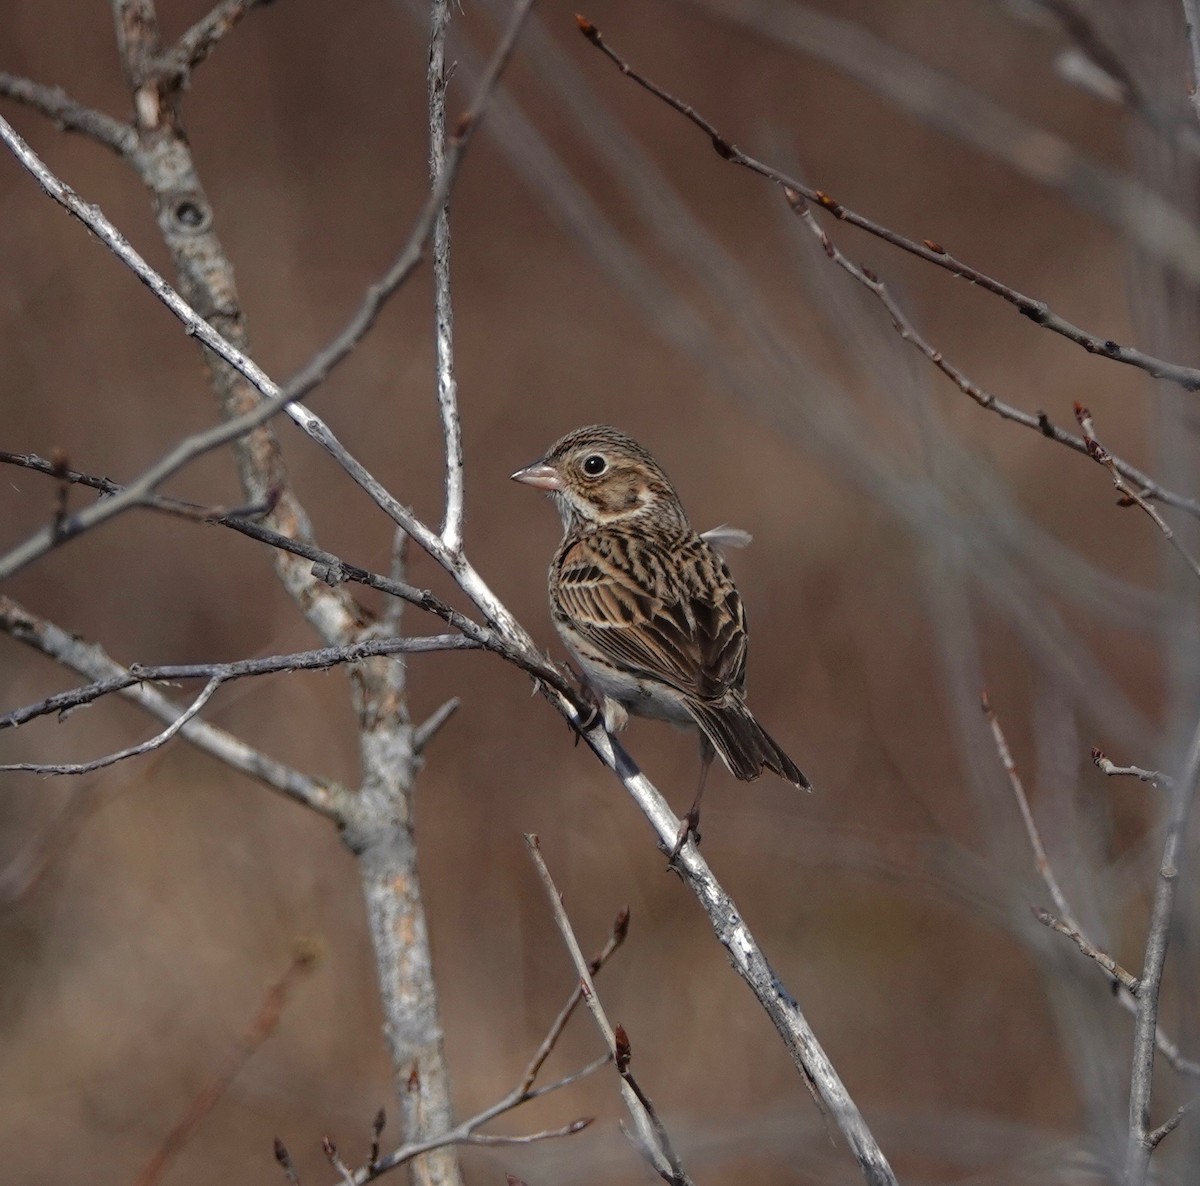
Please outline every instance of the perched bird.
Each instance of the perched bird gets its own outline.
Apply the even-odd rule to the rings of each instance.
[[[550,493],[561,515],[565,533],[549,571],[549,595],[554,624],[598,699],[609,731],[622,728],[629,712],[699,729],[702,767],[694,804],[685,817],[671,858],[676,857],[690,834],[697,840],[701,798],[714,751],[739,780],[755,780],[765,767],[802,789],[811,787],[805,775],[760,726],[744,702],[748,636],[743,606],[726,564],[708,540],[693,529],[666,474],[650,454],[626,434],[610,426],[586,426],[565,435],[539,460],[513,474],[512,479]],[[721,528],[711,536],[732,534]]]

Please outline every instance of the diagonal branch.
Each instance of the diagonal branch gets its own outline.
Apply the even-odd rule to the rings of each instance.
[[[516,0],[508,24],[480,80],[470,107],[458,120],[447,145],[442,171],[420,215],[417,228],[421,232],[416,252],[412,248],[414,235],[379,282],[369,288],[362,302],[342,331],[287,383],[286,391],[297,400],[320,383],[344,360],[375,323],[384,305],[420,262],[423,246],[453,187],[453,182],[468,144],[482,121],[500,77],[512,56],[525,20],[536,0]]]
[[[1193,391],[1200,389],[1200,369],[1170,362],[1089,332],[1056,314],[1046,303],[1029,296],[955,258],[938,244],[929,240],[917,242],[849,208],[822,191],[817,190],[743,152],[692,107],[640,73],[606,43],[593,23],[579,16],[580,32],[628,77],[690,121],[707,135],[719,157],[794,191],[846,223],[957,276],[1006,301],[1034,323],[1064,337],[1093,354],[1129,365]]]
[[[1136,505],[1147,515],[1196,576],[1200,579],[1200,563],[1180,541],[1173,530],[1149,502],[1144,494],[1130,486],[1118,467],[1114,458],[1096,437],[1091,412],[1083,405],[1077,401],[1074,405],[1076,417],[1082,430],[1089,455],[1099,464],[1108,469],[1114,485],[1121,496],[1121,505]]]
[[[174,46],[160,55],[155,66],[169,86],[186,87],[190,80],[191,72],[204,61],[226,35],[232,31],[252,9],[266,5],[271,0],[222,0],[212,10],[182,34]]]
[[[180,729],[181,736],[198,748],[248,776],[336,821],[347,792],[336,784],[315,779],[268,757],[227,731],[199,720],[192,720]],[[0,630],[82,675],[94,680],[121,679],[129,676],[129,671],[115,662],[97,645],[88,643],[27,611],[10,598],[0,595]],[[160,692],[135,682],[118,693],[167,723],[174,722],[183,711]]]
[[[628,1038],[622,1026],[613,1026],[598,998],[590,969],[585,960],[556,886],[542,855],[539,838],[532,834],[525,834],[526,846],[545,889],[554,917],[579,977],[582,995],[592,1013],[622,1081],[622,1094],[638,1137],[637,1148],[662,1179],[676,1186],[691,1186],[692,1179],[683,1168],[655,1108],[629,1069],[631,1051]]]
[[[52,713],[63,713],[139,683],[183,681],[203,678],[223,683],[249,677],[301,670],[324,670],[334,666],[359,662],[372,657],[480,648],[481,644],[473,639],[457,634],[424,636],[408,638],[363,639],[352,643],[295,653],[269,656],[232,662],[153,666],[132,664],[127,675],[105,680],[55,695],[0,716],[0,730],[21,725],[35,718]],[[0,766],[0,770],[19,768]]]
[[[252,410],[184,440],[127,487],[124,492],[65,519],[57,531],[48,526],[0,559],[0,581],[10,576],[52,548],[139,503],[144,496],[197,457],[242,436],[277,414],[284,406],[320,381],[337,362],[344,358],[372,324],[384,301],[412,272],[422,259],[423,247],[450,192],[467,146],[481,121],[500,74],[514,50],[522,22],[535,0],[518,0],[512,21],[468,110],[459,121],[447,151],[444,167],[412,230],[409,239],[383,285],[360,310],[349,327],[282,391],[250,358],[215,330],[151,267],[97,207],[85,203],[43,163],[8,123],[0,117],[0,137],[48,194],[92,231],[178,318],[187,331],[249,381],[266,399]]]
[[[86,135],[124,157],[130,157],[137,148],[137,134],[132,126],[75,100],[62,87],[52,87],[6,72],[0,72],[0,96],[11,99],[49,118],[61,130]]]
[[[82,775],[113,765],[123,760],[150,752],[162,747],[193,719],[202,710],[224,681],[218,677],[213,677],[193,701],[167,728],[145,742],[85,763],[62,764],[13,763],[0,765],[0,772],[26,772],[47,775]]]
[[[219,1103],[247,1062],[278,1027],[292,991],[301,978],[313,971],[320,954],[314,943],[301,941],[296,944],[288,968],[267,989],[253,1019],[239,1036],[213,1077],[194,1098],[185,1113],[165,1136],[153,1155],[134,1180],[133,1186],[156,1186],[197,1128]]]
[[[1194,281],[1200,278],[1200,234],[1183,212],[1148,185],[1085,154],[1064,137],[999,104],[982,89],[962,81],[911,54],[857,22],[798,2],[780,4],[770,0],[685,0],[688,6],[824,63],[917,120],[999,162],[1020,175],[1060,193],[1125,236],[1132,243]],[[1126,72],[1121,81],[1131,99],[1142,96]],[[1194,151],[1200,144],[1200,136],[1178,139]],[[1144,101],[1138,108],[1149,119],[1155,118]],[[1168,122],[1161,112],[1155,125],[1166,130]],[[1108,54],[1103,61],[1115,70],[1115,60]],[[1056,13],[1065,22],[1066,12]]]
[[[848,258],[819,224],[802,195],[790,187],[784,186],[784,195],[791,209],[819,241],[827,257],[869,291],[885,308],[897,333],[923,355],[964,393],[982,408],[1010,421],[1038,432],[1042,436],[1083,455],[1094,456],[1087,439],[1064,430],[1051,422],[1044,412],[1030,413],[1006,403],[973,381],[924,338],[881,280],[874,272]],[[1120,458],[1110,455],[1115,481],[1118,476],[1134,483],[1140,488],[1140,496],[1200,517],[1200,500],[1166,490],[1141,470]]]

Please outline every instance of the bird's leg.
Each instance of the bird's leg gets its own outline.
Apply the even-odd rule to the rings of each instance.
[[[700,745],[701,764],[698,785],[693,804],[683,818],[674,846],[671,852],[669,864],[674,865],[683,846],[691,835],[697,845],[701,839],[699,827],[701,802],[711,764],[715,755],[714,748],[705,735],[701,732]]]
[[[595,690],[586,676],[580,674],[570,664],[566,668],[568,676],[572,678],[578,690],[579,697],[587,713],[578,720],[578,728],[586,732],[604,720],[604,697]],[[579,744],[580,732],[575,732],[575,745]]]

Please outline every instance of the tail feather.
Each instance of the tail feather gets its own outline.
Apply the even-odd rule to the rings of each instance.
[[[797,786],[807,790],[812,788],[806,776],[759,724],[741,699],[731,697],[721,702],[689,701],[688,710],[704,735],[716,750],[735,777],[743,781],[751,781],[759,777],[764,767]]]

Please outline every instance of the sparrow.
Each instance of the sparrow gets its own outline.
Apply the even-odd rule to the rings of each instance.
[[[666,473],[645,449],[616,427],[596,425],[576,429],[558,440],[543,457],[513,474],[512,479],[549,493],[562,517],[564,535],[549,570],[549,600],[556,630],[579,665],[611,733],[623,727],[630,713],[698,729],[702,765],[694,803],[684,818],[671,857],[674,862],[690,835],[699,843],[700,804],[714,753],[740,781],[754,781],[766,768],[802,789],[811,789],[807,777],[756,721],[745,702],[748,635],[744,609],[728,568],[712,542],[732,542],[745,534],[722,528],[703,536],[694,530]]]

